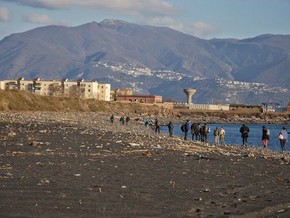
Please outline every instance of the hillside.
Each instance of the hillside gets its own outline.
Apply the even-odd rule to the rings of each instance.
[[[252,83],[262,83],[271,89],[285,88],[289,91],[279,93],[282,99],[289,99],[290,79],[290,59],[289,55],[290,45],[290,35],[263,35],[253,38],[240,40],[232,39],[218,39],[206,40],[197,38],[168,28],[138,25],[118,20],[105,20],[99,23],[93,22],[74,27],[54,26],[49,26],[38,28],[22,33],[13,34],[0,41],[0,79],[15,79],[19,77],[30,79],[37,77],[44,79],[61,79],[66,78],[73,80],[80,78],[87,80],[94,80],[111,83],[113,88],[125,87],[132,88],[136,92],[142,93],[161,94],[159,87],[172,88],[167,86],[168,82],[180,82],[180,87],[186,88],[189,84],[183,83],[186,77],[195,80],[210,81],[214,79]],[[209,101],[214,97],[211,93],[215,91],[209,86],[205,86],[203,92],[207,93],[196,100],[202,102]],[[230,103],[247,103],[256,102],[258,98],[252,98],[251,90],[245,90],[247,97]],[[259,97],[259,101],[281,101],[268,94]],[[175,88],[172,97],[181,102],[180,95],[175,94],[183,90]],[[222,91],[226,93],[231,91],[225,86]],[[227,100],[220,97],[219,101]],[[238,100],[233,97],[228,100]]]
[[[21,91],[4,91],[0,90],[0,110],[5,111],[39,111],[72,112],[103,112],[109,114],[113,113],[127,115],[127,114],[142,113],[160,114],[164,109],[157,106],[151,105],[134,104],[130,103],[111,102],[100,101],[93,99],[83,99],[70,97],[61,97],[41,96]]]

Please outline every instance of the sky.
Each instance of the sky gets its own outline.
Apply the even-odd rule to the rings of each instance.
[[[100,22],[105,19],[116,19],[138,24],[167,27],[204,39],[219,38],[231,38],[242,39],[255,37],[264,34],[290,34],[290,0],[0,0],[0,40],[11,34],[16,33],[24,32],[38,27],[52,25],[59,25],[72,27],[88,23],[93,21]]]

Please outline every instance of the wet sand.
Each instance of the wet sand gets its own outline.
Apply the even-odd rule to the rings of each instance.
[[[150,129],[146,129],[142,122],[131,120],[128,126],[124,126],[117,122],[110,124],[108,115],[93,113],[53,113],[37,112],[33,113],[3,113],[1,117],[0,164],[0,217],[7,217],[229,217],[290,217],[290,173],[289,156],[281,160],[281,153],[269,152],[267,157],[263,156],[259,148],[245,148],[233,146],[218,147],[208,146],[176,138],[170,138],[164,134],[157,135]]]

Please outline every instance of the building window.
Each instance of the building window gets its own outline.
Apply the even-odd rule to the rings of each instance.
[[[90,92],[90,89],[88,89],[88,92]]]

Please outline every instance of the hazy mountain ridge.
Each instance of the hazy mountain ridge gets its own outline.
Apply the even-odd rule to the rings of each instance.
[[[179,88],[194,87],[195,83],[188,84],[182,77],[206,79],[201,81],[211,83],[211,79],[220,79],[249,82],[263,82],[269,87],[273,86],[290,88],[290,35],[263,35],[253,38],[240,40],[234,39],[220,39],[204,40],[164,27],[143,26],[117,20],[105,20],[99,23],[93,22],[75,27],[50,26],[37,28],[23,33],[13,34],[0,41],[0,79],[13,79],[21,76],[30,79],[34,77],[39,77],[43,79],[60,79],[64,78],[77,79],[80,75],[87,80],[95,79],[112,83],[113,87],[128,86],[145,93],[162,94],[163,87],[169,89],[168,82],[175,81],[181,83]],[[178,88],[174,83],[173,98],[179,99],[177,92]],[[205,93],[211,93],[211,86],[206,86]],[[289,92],[281,93],[284,97],[290,98]],[[241,101],[253,101],[249,98],[241,98]],[[220,87],[226,91],[228,87]],[[263,98],[269,98],[266,94]]]

